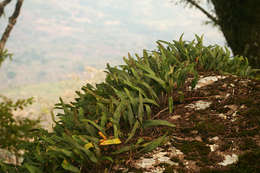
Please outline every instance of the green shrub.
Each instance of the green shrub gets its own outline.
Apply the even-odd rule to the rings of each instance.
[[[31,120],[27,118],[20,118],[18,117],[14,118],[13,111],[17,110],[18,109],[22,109],[26,106],[30,104],[32,104],[32,98],[26,100],[22,99],[18,100],[15,102],[5,97],[0,95],[0,146],[1,152],[5,151],[7,155],[12,156],[16,158],[14,162],[11,164],[17,164],[19,163],[18,159],[21,155],[21,151],[23,151],[26,149],[26,145],[30,142],[29,141],[33,139],[37,132],[37,130],[35,131],[38,127],[39,120]],[[6,158],[1,158],[0,156],[0,172],[3,168],[4,162],[6,162]]]
[[[3,50],[2,52],[0,49],[0,68],[1,66],[4,61],[4,60],[10,58],[8,59],[12,59],[12,54],[8,53],[7,50]]]
[[[220,73],[231,73],[236,75],[245,76],[250,75],[253,71],[250,67],[246,58],[236,56],[231,58],[229,51],[218,46],[203,46],[201,37],[196,36],[196,41],[186,42],[181,39],[172,43],[161,41],[157,41],[158,50],[154,51],[148,51],[144,50],[141,58],[138,54],[134,59],[129,53],[128,58],[124,58],[125,64],[118,67],[111,67],[107,65],[107,75],[105,81],[95,86],[88,84],[82,87],[82,91],[76,91],[78,96],[75,101],[67,104],[60,98],[60,103],[56,105],[56,109],[60,109],[64,112],[57,115],[59,119],[56,124],[52,133],[42,132],[31,146],[31,152],[24,155],[24,161],[22,165],[19,169],[28,171],[32,173],[37,172],[87,172],[103,165],[108,162],[117,162],[121,153],[132,151],[138,153],[150,151],[163,143],[167,140],[167,134],[151,141],[141,137],[145,129],[161,125],[170,127],[174,127],[174,125],[166,121],[156,119],[156,110],[164,108],[162,104],[167,103],[169,113],[173,111],[174,102],[172,96],[178,93],[182,96],[181,89],[188,77],[192,78],[192,87],[195,87],[198,77],[198,71],[214,71]]]

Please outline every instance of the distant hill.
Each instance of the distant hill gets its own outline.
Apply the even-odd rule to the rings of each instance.
[[[85,72],[82,74],[88,74],[88,79],[86,76],[83,80],[83,76],[79,76],[75,74],[68,77],[69,79],[56,82],[44,82],[36,84],[25,85],[18,87],[11,88],[7,89],[3,89],[0,93],[14,100],[33,97],[35,102],[31,105],[21,110],[14,112],[15,116],[31,118],[35,119],[36,118],[41,118],[41,125],[46,128],[50,130],[52,123],[50,111],[51,111],[55,104],[59,102],[59,96],[67,103],[74,100],[76,96],[75,91],[81,91],[81,87],[89,83],[95,86],[95,83],[99,83],[105,80],[105,73],[101,70],[96,70],[95,68],[87,67]]]
[[[78,0],[65,0],[61,1],[51,0],[46,1],[40,0],[25,0],[21,14],[7,43],[7,47],[10,52],[14,54],[12,62],[6,61],[0,69],[0,90],[9,87],[21,86],[27,84],[43,82],[53,82],[66,79],[69,74],[74,74],[82,75],[85,66],[90,66],[99,69],[104,69],[106,63],[108,62],[114,65],[122,63],[122,57],[127,55],[128,52],[135,53],[140,53],[143,49],[155,49],[155,41],[159,39],[170,40],[177,39],[184,32],[186,39],[194,38],[194,33],[199,34],[205,33],[205,38],[206,42],[223,43],[223,39],[216,29],[213,29],[209,26],[200,26],[205,17],[191,9],[185,9],[181,6],[176,6],[168,1],[158,1],[154,0],[144,1],[135,0],[131,1],[111,0],[98,0],[94,1]],[[8,19],[1,19],[0,32],[4,27],[3,23]],[[9,16],[11,8],[6,11],[8,17]]]

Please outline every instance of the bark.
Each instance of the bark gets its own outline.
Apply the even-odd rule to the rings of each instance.
[[[1,54],[4,50],[5,45],[13,28],[16,23],[16,21],[20,13],[21,8],[23,3],[23,0],[17,0],[15,8],[13,13],[11,17],[9,17],[9,21],[3,34],[0,41],[0,52]],[[0,3],[0,18],[3,13],[3,11],[6,5],[8,5],[8,2],[9,4],[11,0],[6,0]]]
[[[215,24],[219,26],[226,40],[228,45],[231,49],[234,55],[241,55],[247,57],[250,65],[254,68],[260,68],[260,0],[210,0],[214,7],[216,17],[213,16],[200,6],[198,1],[192,0],[185,0],[185,1],[198,9],[206,15]]]
[[[218,22],[217,18],[213,16],[203,8],[196,2],[193,0],[186,0],[186,1],[197,8],[202,12],[211,20],[215,23],[213,24],[218,24]]]
[[[214,6],[215,10],[219,23],[219,25],[225,37],[228,44],[232,50],[235,55],[242,55],[248,58],[250,65],[255,68],[260,68],[260,0],[234,0],[230,1],[224,0],[211,0]]]

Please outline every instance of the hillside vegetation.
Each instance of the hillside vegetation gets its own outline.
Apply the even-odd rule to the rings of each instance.
[[[25,153],[21,165],[15,167],[11,165],[2,164],[1,169],[7,172],[11,172],[15,170],[22,172],[38,173],[43,172],[94,172],[92,171],[108,172],[110,167],[113,165],[121,164],[129,159],[128,156],[136,155],[148,152],[164,144],[171,139],[169,135],[175,129],[176,125],[164,119],[158,119],[158,113],[166,111],[170,114],[175,111],[175,105],[185,100],[183,89],[184,85],[189,85],[191,90],[195,87],[199,78],[199,73],[231,74],[243,77],[249,77],[254,75],[255,70],[251,69],[246,58],[237,56],[231,58],[229,51],[218,46],[203,46],[202,38],[197,36],[196,39],[190,42],[183,41],[182,37],[177,41],[171,43],[163,41],[157,41],[158,50],[154,51],[144,50],[142,57],[136,54],[134,59],[129,53],[128,58],[124,58],[125,64],[117,67],[113,67],[107,65],[106,77],[104,82],[99,83],[95,86],[87,84],[81,88],[81,91],[76,91],[77,96],[75,100],[69,103],[65,103],[62,98],[55,108],[62,110],[57,115],[53,132],[48,132],[42,129],[37,130],[37,135],[29,142],[24,147]],[[154,135],[149,137],[149,133]]]
[[[22,110],[18,110],[14,112],[15,117],[25,117],[29,118],[34,119],[40,118],[42,127],[46,129],[51,130],[53,124],[51,119],[50,112],[53,108],[55,103],[59,102],[59,97],[63,98],[63,100],[67,103],[73,100],[76,96],[75,90],[80,90],[80,88],[87,83],[95,84],[105,80],[105,74],[102,70],[98,70],[94,68],[89,67],[85,67],[85,71],[81,77],[75,74],[70,76],[69,79],[57,82],[47,82],[36,84],[25,85],[18,87],[11,88],[2,90],[3,95],[13,100],[22,99],[33,97],[33,104],[27,107]]]

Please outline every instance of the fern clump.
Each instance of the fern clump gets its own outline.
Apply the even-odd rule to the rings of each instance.
[[[139,152],[146,152],[152,150],[167,140],[167,135],[165,135],[150,141],[142,137],[142,132],[148,128],[161,125],[174,128],[174,124],[169,123],[168,121],[156,119],[156,112],[154,110],[161,108],[161,97],[167,100],[167,106],[170,113],[173,111],[173,100],[172,95],[177,92],[180,93],[181,89],[185,83],[187,77],[192,78],[191,86],[194,88],[198,79],[198,71],[213,71],[221,73],[231,73],[237,75],[246,76],[250,75],[253,71],[248,64],[247,59],[242,57],[236,57],[230,58],[229,51],[218,46],[211,46],[205,47],[202,43],[202,38],[196,36],[196,41],[186,42],[181,39],[172,43],[161,41],[157,41],[158,49],[154,51],[148,51],[144,50],[142,57],[136,54],[134,59],[129,53],[128,58],[124,58],[125,64],[118,67],[112,67],[107,64],[107,75],[105,81],[94,86],[88,84],[82,87],[82,91],[76,91],[78,96],[75,101],[67,104],[60,98],[60,103],[56,105],[56,109],[60,109],[64,112],[57,114],[58,119],[52,133],[44,133],[35,140],[32,148],[33,152],[24,155],[24,162],[20,168],[26,170],[32,173],[37,172],[87,172],[101,165],[101,163],[114,162],[119,154],[131,151]]]

